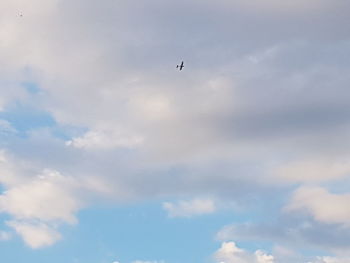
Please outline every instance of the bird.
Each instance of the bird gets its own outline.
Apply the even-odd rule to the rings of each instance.
[[[182,60],[181,64],[176,66],[176,68],[179,68],[180,72],[182,70],[184,66],[184,62]]]

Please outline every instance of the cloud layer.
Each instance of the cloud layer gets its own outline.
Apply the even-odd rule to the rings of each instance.
[[[341,0],[302,1],[282,2],[273,0],[248,2],[243,0],[191,1],[97,1],[37,0],[3,0],[0,4],[0,135],[2,152],[0,158],[0,212],[11,216],[7,223],[32,249],[50,245],[62,238],[58,228],[62,224],[77,224],[77,212],[97,200],[130,201],[159,199],[170,217],[188,217],[215,212],[233,201],[242,211],[253,214],[259,208],[265,211],[260,217],[267,220],[274,214],[277,226],[256,222],[244,224],[240,230],[232,230],[225,241],[238,237],[271,241],[301,240],[306,247],[322,247],[326,253],[349,249],[350,243],[346,235],[350,217],[347,206],[349,195],[349,76],[349,3]],[[251,253],[243,251],[233,243],[224,243],[216,255],[219,261],[274,262],[273,257],[261,252]],[[50,117],[51,125],[36,117],[25,121],[27,111],[40,112]],[[179,73],[174,67],[182,59],[187,67]],[[332,257],[321,257],[320,262],[332,262]],[[333,242],[319,241],[323,234]],[[213,201],[202,196],[213,196]],[[252,215],[251,221],[260,221]]]

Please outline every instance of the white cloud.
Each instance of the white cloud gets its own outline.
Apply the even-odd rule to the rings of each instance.
[[[61,235],[56,231],[56,225],[64,222],[71,224],[78,222],[74,214],[82,207],[81,199],[72,192],[78,189],[77,185],[72,178],[62,176],[58,172],[50,170],[46,170],[39,176],[28,182],[24,182],[18,185],[8,188],[0,197],[0,212],[6,213],[12,216],[14,220],[9,221],[8,225],[13,228],[23,238],[24,242],[32,248],[37,248],[51,245],[60,239]]]
[[[71,145],[77,148],[90,149],[90,150],[103,149],[111,149],[120,147],[131,148],[137,147],[139,145],[143,142],[143,138],[141,136],[124,134],[114,130],[100,130],[96,131],[90,131],[84,134],[83,136],[74,138],[66,142],[67,146]]]
[[[217,262],[230,263],[235,263],[233,262],[241,263],[245,263],[249,261],[251,257],[247,252],[242,249],[238,248],[234,242],[226,242],[222,243],[221,248],[215,253],[214,257]]]
[[[274,263],[275,261],[274,262],[274,257],[271,255],[266,254],[265,252],[261,250],[257,250],[255,253],[256,258],[256,262],[259,263]]]
[[[262,250],[258,250],[253,253],[242,249],[238,247],[235,242],[223,242],[220,248],[214,254],[214,261],[218,263],[293,263],[297,262],[312,263],[350,263],[350,258],[346,257],[338,256],[337,257],[331,256],[320,256],[316,257],[304,256],[284,248],[283,248],[281,252],[281,248],[274,250],[278,255],[276,257],[268,254]]]
[[[7,224],[13,228],[14,228],[17,233],[21,236],[27,245],[34,249],[52,245],[56,242],[61,239],[61,236],[54,228],[50,227],[43,223],[36,223],[36,224],[17,221],[8,221]]]
[[[76,187],[74,180],[68,177],[61,176],[57,171],[46,170],[40,175],[32,181],[11,188],[5,191],[0,197],[0,211],[13,215],[16,219],[33,219],[47,221],[60,221],[70,223],[75,223],[76,221],[74,214],[82,205],[79,200],[74,194],[73,191]]]
[[[215,252],[214,256],[215,262],[222,263],[274,263],[274,257],[270,255],[267,254],[261,250],[254,251],[256,252],[254,253],[250,253],[242,249],[238,248],[234,242],[223,242],[220,249]]]
[[[318,221],[331,224],[339,224],[350,225],[350,209],[349,205],[350,199],[350,194],[333,194],[329,192],[325,189],[321,187],[315,187],[305,186],[297,189],[293,194],[289,204],[285,207],[285,211],[290,212],[301,211],[311,215]]]
[[[216,209],[214,201],[210,199],[192,199],[194,200],[186,201],[178,201],[177,203],[165,202],[163,204],[163,208],[167,211],[169,216],[172,217],[190,217],[199,215],[208,214],[215,212]]]
[[[51,245],[62,238],[56,228],[62,223],[75,224],[77,221],[75,214],[84,205],[83,198],[80,194],[81,189],[85,187],[91,191],[94,191],[94,187],[89,180],[85,183],[83,181],[77,182],[75,178],[61,175],[58,171],[46,169],[38,175],[33,175],[33,167],[29,169],[22,165],[20,161],[17,161],[17,166],[14,165],[15,160],[10,158],[3,150],[1,157],[0,164],[0,169],[2,176],[0,181],[4,187],[4,191],[0,194],[0,212],[10,215],[13,219],[8,221],[8,225],[13,228],[23,238],[24,242],[32,248],[37,248]],[[3,238],[7,237],[4,233]]]

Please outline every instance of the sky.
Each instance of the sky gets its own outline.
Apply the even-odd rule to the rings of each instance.
[[[33,263],[292,263],[350,263],[350,258],[350,134],[350,2],[346,0],[143,0],[74,0],[0,0],[0,262]],[[181,72],[175,67],[184,60],[184,68]]]

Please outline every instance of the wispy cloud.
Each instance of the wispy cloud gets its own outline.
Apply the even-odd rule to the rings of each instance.
[[[216,209],[214,201],[210,199],[192,199],[194,200],[184,201],[178,201],[177,203],[165,202],[163,204],[163,209],[165,209],[168,213],[169,217],[189,217],[213,213]]]
[[[0,241],[7,241],[11,239],[12,238],[12,234],[9,232],[4,231],[0,231]]]

